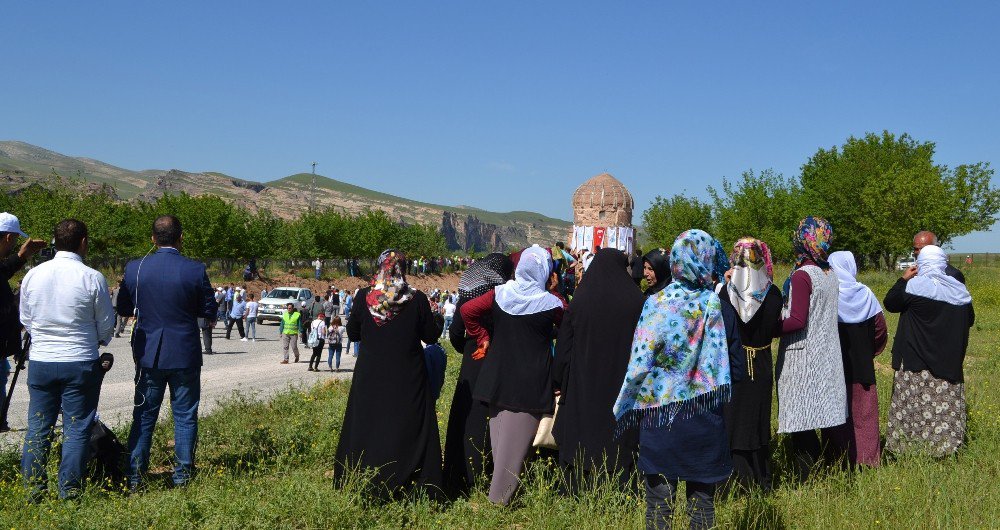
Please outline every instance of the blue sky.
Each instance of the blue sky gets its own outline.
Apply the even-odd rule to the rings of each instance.
[[[705,187],[750,169],[772,168],[791,177],[817,148],[842,144],[848,136],[886,129],[937,143],[937,161],[949,165],[980,161],[1000,163],[1000,39],[998,2],[650,2],[463,2],[6,2],[0,24],[5,43],[4,74],[0,87],[0,138],[21,140],[67,154],[92,157],[132,169],[214,170],[258,181],[308,171],[314,159],[321,174],[424,201],[501,210],[531,210],[570,219],[570,192],[586,178],[608,170],[631,188],[641,211],[656,196],[685,192],[705,197]],[[971,235],[956,242],[956,250],[1000,250],[1000,233]]]

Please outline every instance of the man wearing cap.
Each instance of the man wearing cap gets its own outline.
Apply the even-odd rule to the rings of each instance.
[[[6,398],[6,384],[9,371],[7,357],[21,355],[20,331],[22,327],[19,320],[17,299],[11,289],[9,281],[25,264],[27,260],[46,246],[45,240],[31,239],[21,230],[18,218],[4,211],[0,216],[0,365],[1,380],[0,407]],[[22,245],[16,254],[12,254],[19,237],[28,238]],[[7,425],[0,425],[0,432],[8,430]]]

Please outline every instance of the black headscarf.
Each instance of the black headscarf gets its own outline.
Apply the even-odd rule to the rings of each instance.
[[[648,297],[653,295],[664,289],[671,281],[670,260],[669,262],[670,251],[666,249],[659,248],[649,251],[643,258],[643,263],[649,263],[656,276],[657,283],[648,287],[644,294]]]
[[[629,359],[634,331],[644,304],[644,298],[632,280],[627,268],[627,257],[616,249],[600,249],[586,272],[561,326],[552,370],[555,381],[562,391],[563,398],[555,427],[560,446],[560,461],[571,463],[576,459],[578,450],[583,450],[585,458],[600,461],[604,454],[619,455],[619,466],[628,468],[637,444],[636,432],[630,432],[617,439],[613,436],[616,424],[612,409],[624,379]]]
[[[469,267],[462,275],[459,282],[459,306],[463,302],[477,297],[508,281],[511,277],[513,272],[513,263],[509,257],[500,253],[492,253],[478,260]]]

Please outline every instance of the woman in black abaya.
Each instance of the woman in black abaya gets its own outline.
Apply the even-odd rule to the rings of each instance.
[[[564,470],[569,490],[573,493],[595,481],[605,477],[615,480],[624,487],[637,483],[634,476],[636,455],[638,450],[638,429],[626,429],[619,437],[615,436],[616,421],[612,409],[625,376],[635,329],[644,304],[644,298],[627,271],[627,257],[616,249],[601,249],[597,253],[573,299],[559,333],[553,370],[554,385],[560,390],[560,406],[555,423],[553,433],[559,448],[559,461]]]
[[[463,273],[459,285],[459,302],[449,332],[449,338],[456,351],[462,354],[462,362],[449,416],[445,445],[444,468],[444,480],[449,491],[456,494],[467,494],[478,479],[486,476],[487,470],[491,469],[490,445],[488,429],[489,407],[484,403],[473,399],[472,394],[483,363],[482,359],[476,360],[471,357],[478,347],[475,338],[466,336],[465,325],[460,309],[467,301],[482,295],[509,280],[513,270],[513,264],[505,254],[493,253],[477,261]],[[493,330],[491,313],[483,317],[483,325],[491,334]]]
[[[335,484],[343,485],[351,473],[374,471],[373,485],[381,495],[392,496],[414,486],[435,490],[441,487],[441,457],[438,425],[421,342],[436,343],[442,331],[440,316],[433,313],[426,295],[408,286],[403,271],[406,258],[400,251],[387,250],[379,257],[379,269],[368,288],[361,290],[351,312],[347,330],[351,342],[361,341],[363,351],[356,364],[335,458]]]

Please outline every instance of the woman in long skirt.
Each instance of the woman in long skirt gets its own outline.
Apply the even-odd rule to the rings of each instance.
[[[853,466],[862,465],[877,468],[881,457],[879,428],[879,413],[874,362],[874,358],[882,352],[887,342],[887,327],[881,306],[871,289],[856,280],[857,267],[853,253],[847,251],[830,253],[829,262],[839,279],[838,325],[849,407],[848,420],[844,425],[833,429],[832,433],[833,441],[841,453],[845,453]]]
[[[755,486],[767,491],[771,488],[770,450],[773,379],[772,340],[780,334],[782,299],[779,289],[773,285],[773,273],[771,253],[765,242],[753,238],[743,238],[736,243],[731,257],[732,266],[726,288],[720,294],[720,299],[730,302],[736,309],[742,347],[746,355],[746,376],[742,381],[733,383],[731,401],[723,407],[733,460],[733,482],[745,488]]]
[[[471,358],[478,346],[474,337],[468,335],[461,314],[461,307],[467,302],[490,291],[510,279],[513,267],[511,260],[505,254],[493,253],[473,263],[460,278],[458,307],[449,330],[449,338],[456,351],[462,354],[461,366],[449,416],[445,445],[444,464],[444,477],[447,488],[454,494],[466,494],[491,465],[491,453],[488,430],[489,408],[487,404],[473,399],[472,395],[484,360]],[[481,322],[488,334],[493,332],[492,314],[485,314]]]
[[[573,492],[607,478],[626,488],[635,487],[635,461],[638,449],[638,429],[631,428],[615,437],[616,420],[611,410],[620,389],[630,355],[634,330],[643,306],[644,298],[627,271],[627,259],[622,252],[614,249],[601,249],[596,254],[570,305],[560,329],[553,369],[554,383],[560,391],[560,406],[553,430],[569,491]]]
[[[812,468],[820,459],[822,448],[817,430],[843,425],[847,418],[847,399],[838,328],[839,281],[836,274],[831,270],[827,258],[833,235],[832,227],[825,219],[809,216],[801,222],[792,242],[797,257],[796,266],[786,283],[786,299],[776,373],[778,404],[778,433],[790,433],[793,454],[801,481],[807,479]]]
[[[945,272],[948,261],[946,254],[937,246],[929,245],[919,250],[916,267],[907,270],[890,290],[883,301],[887,311],[901,313],[892,351],[895,376],[886,436],[886,449],[894,453],[920,451],[935,457],[943,457],[956,453],[964,443],[967,422],[963,365],[968,345],[969,331],[975,320],[971,295],[965,285]]]
[[[391,496],[415,486],[425,488],[432,494],[441,488],[441,454],[437,419],[421,342],[432,343],[437,341],[442,329],[440,315],[433,314],[426,296],[408,285],[403,270],[404,256],[400,251],[386,250],[379,259],[379,269],[370,286],[362,290],[352,310],[347,329],[350,341],[363,341],[365,352],[356,363],[334,464],[335,484],[343,485],[355,473],[374,472],[372,484],[382,496]]]

